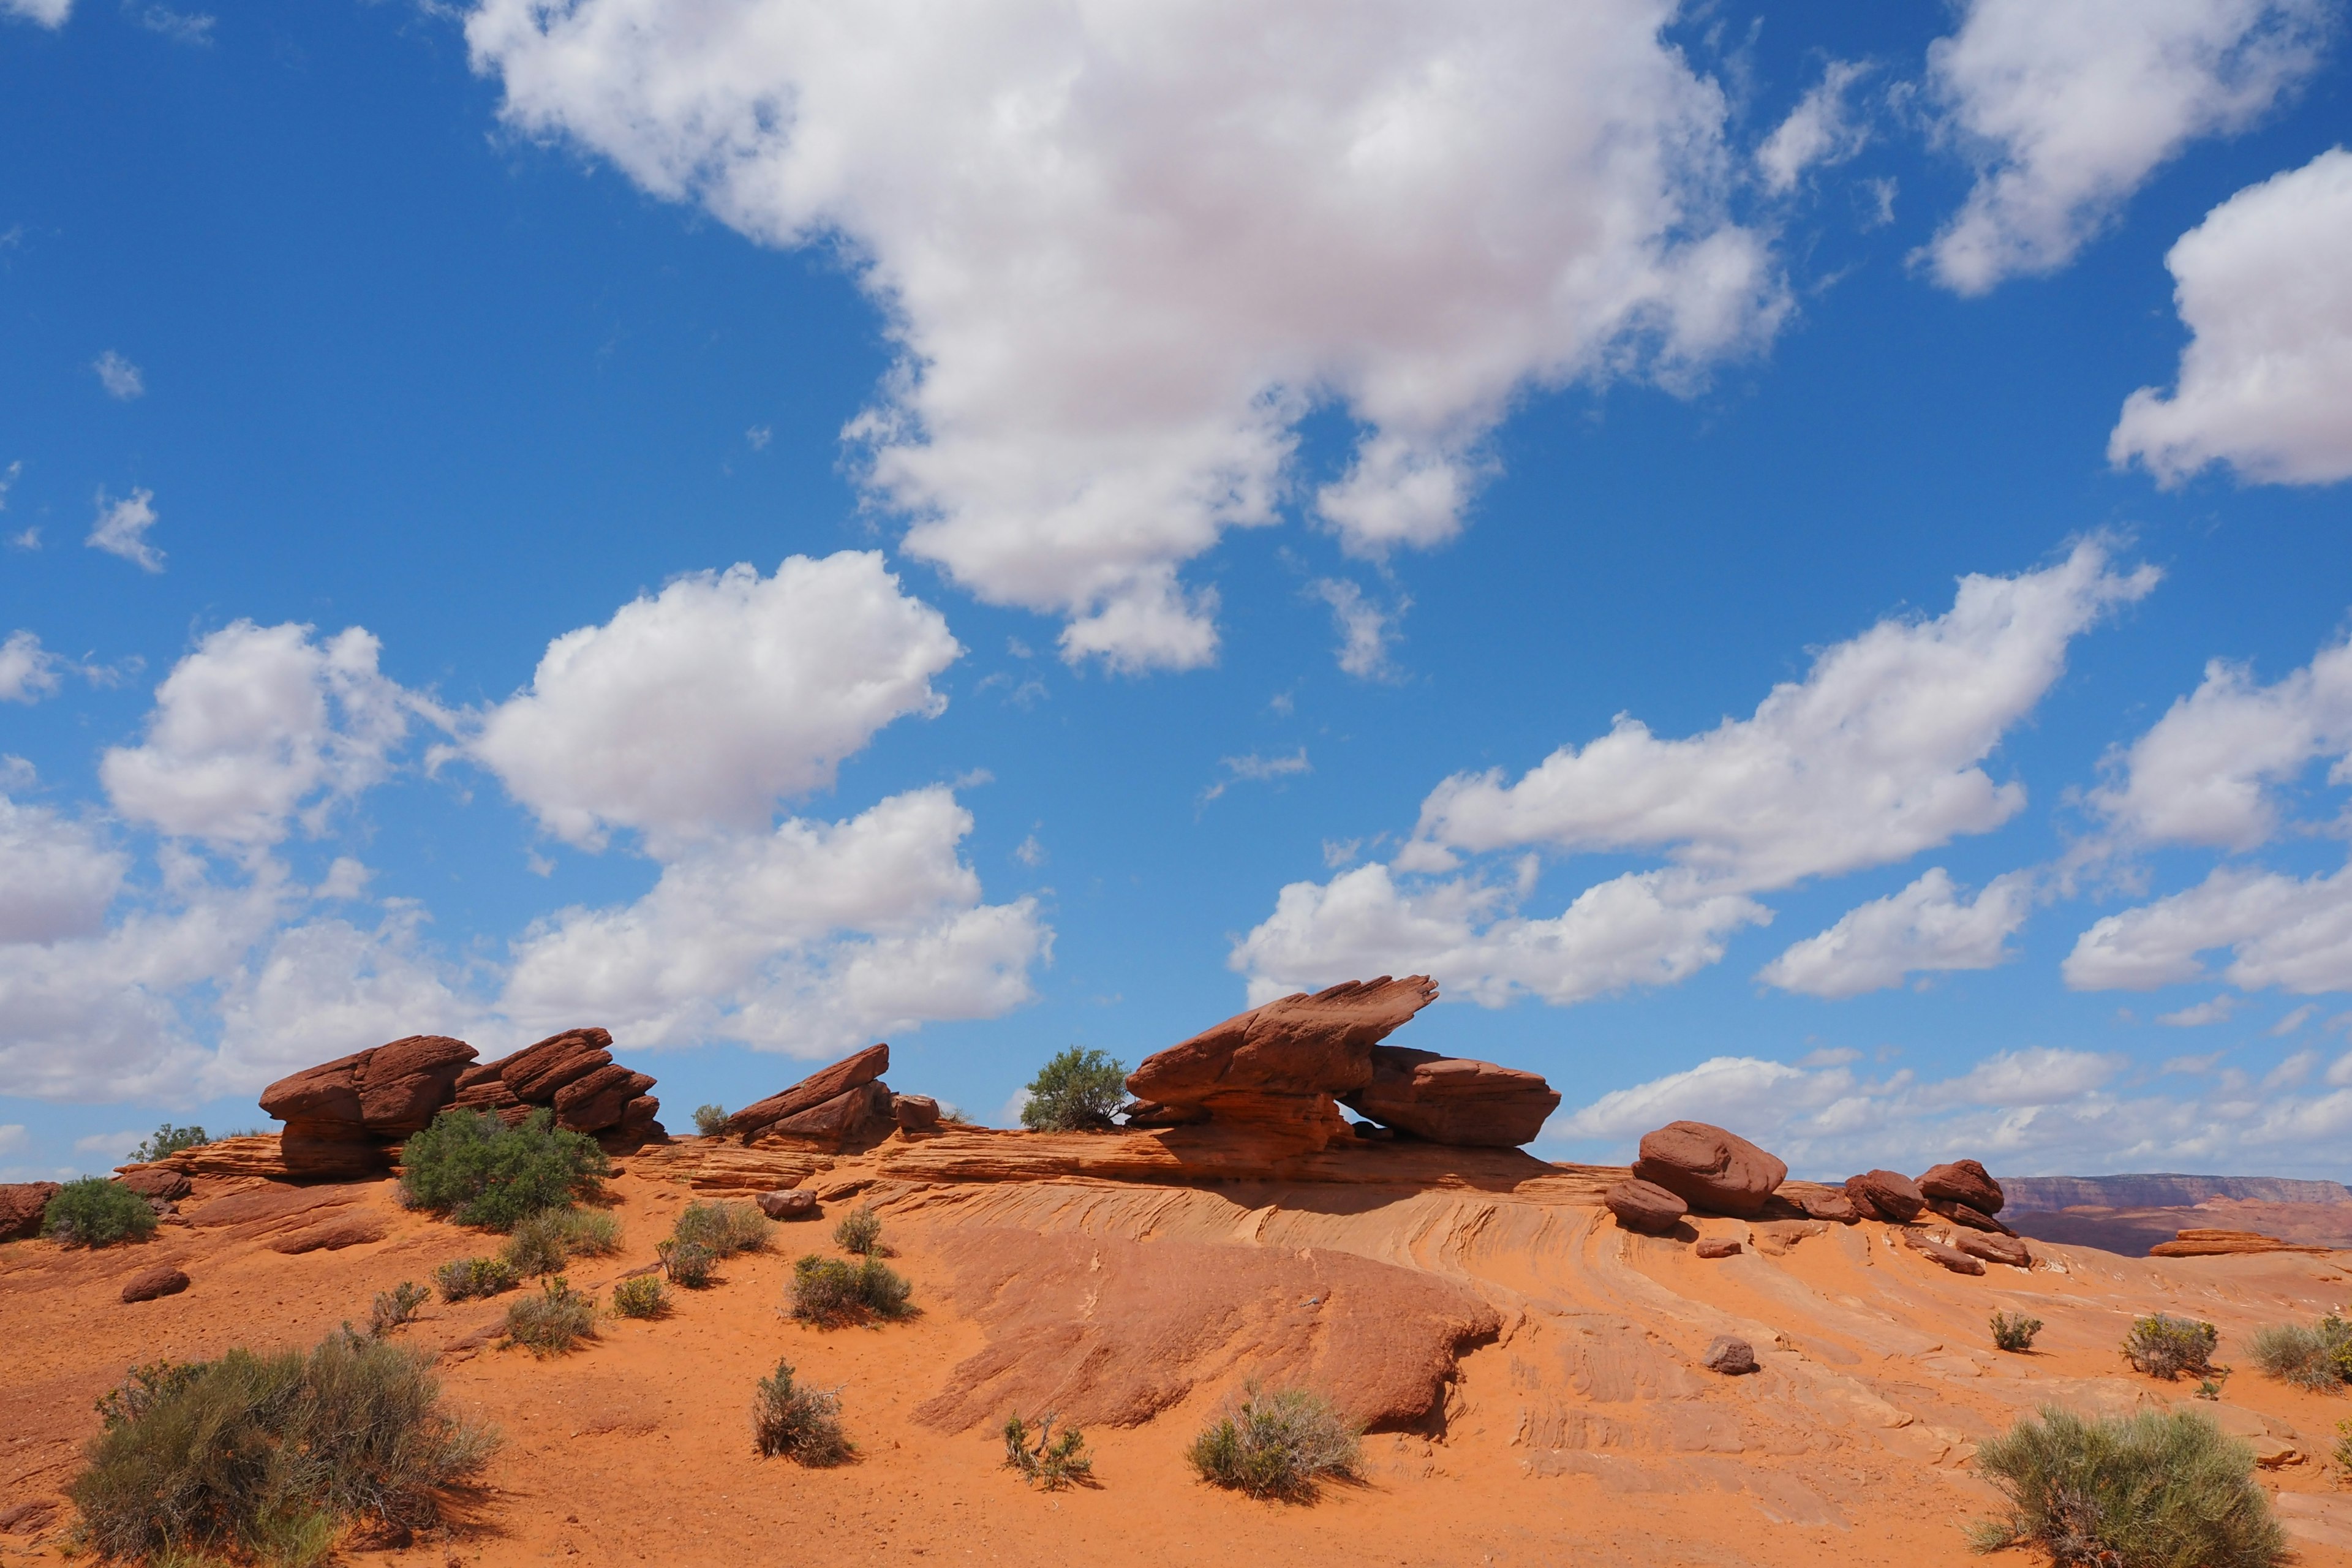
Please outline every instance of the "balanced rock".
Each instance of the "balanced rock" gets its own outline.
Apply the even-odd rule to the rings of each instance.
[[[779,1093],[743,1108],[729,1118],[722,1130],[747,1139],[755,1137],[773,1124],[809,1110],[879,1079],[889,1065],[889,1047],[880,1042],[812,1075]]]
[[[1963,1233],[1955,1237],[1951,1244],[1956,1249],[1978,1258],[2020,1268],[2030,1268],[2032,1256],[2023,1241],[2009,1235]]]
[[[1742,1250],[1742,1244],[1738,1240],[1727,1237],[1702,1237],[1693,1249],[1697,1257],[1707,1259],[1715,1259],[1738,1255]]]
[[[1759,1363],[1752,1346],[1745,1340],[1730,1336],[1718,1336],[1709,1343],[1702,1358],[1702,1364],[1709,1370],[1727,1375],[1739,1375],[1759,1371]]]
[[[1788,1174],[1784,1162],[1723,1128],[1681,1120],[1643,1136],[1633,1175],[1669,1190],[1696,1208],[1747,1217],[1757,1215]]]
[[[1981,1163],[1973,1160],[1962,1160],[1935,1166],[1918,1177],[1916,1185],[1927,1200],[1942,1200],[1965,1205],[1985,1215],[1997,1215],[2005,1204],[2005,1194]]]
[[[1688,1206],[1680,1196],[1653,1183],[1636,1178],[1615,1182],[1603,1194],[1603,1203],[1625,1229],[1659,1236],[1670,1234],[1687,1214]]]
[[[820,1211],[815,1193],[803,1189],[790,1189],[758,1194],[754,1200],[763,1214],[772,1220],[782,1221],[814,1218]]]
[[[1460,1146],[1514,1147],[1532,1142],[1562,1098],[1539,1075],[1478,1060],[1448,1058],[1428,1051],[1381,1045],[1370,1048],[1371,1080],[1366,1086],[1339,1097],[1342,1103],[1364,1116],[1437,1143]]]
[[[121,1299],[125,1303],[142,1302],[184,1291],[191,1283],[188,1274],[171,1265],[160,1265],[132,1275],[121,1287]]]
[[[1916,1185],[1899,1173],[1875,1169],[1849,1178],[1845,1184],[1846,1194],[1864,1218],[1881,1218],[1896,1223],[1907,1223],[1916,1218],[1926,1206],[1926,1199]]]
[[[30,1237],[38,1235],[47,1203],[60,1189],[60,1183],[42,1182],[0,1184],[0,1241]]]

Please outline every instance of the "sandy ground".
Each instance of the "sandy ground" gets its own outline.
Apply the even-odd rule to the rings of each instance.
[[[1961,1278],[1896,1245],[1888,1228],[1700,1223],[1748,1245],[1738,1257],[1701,1261],[1686,1245],[1625,1235],[1592,1204],[1473,1191],[1235,1184],[1191,1187],[1069,1180],[870,1187],[922,1312],[910,1322],[821,1332],[781,1312],[793,1255],[829,1248],[830,1222],[781,1228],[775,1250],[730,1261],[722,1281],[653,1323],[608,1319],[589,1349],[547,1361],[486,1339],[502,1303],[434,1304],[402,1337],[433,1352],[450,1403],[498,1424],[507,1443],[446,1537],[343,1552],[357,1563],[882,1562],[1029,1563],[1518,1564],[1926,1564],[1970,1563],[1958,1526],[1992,1500],[1969,1466],[1975,1442],[2045,1402],[2111,1411],[2189,1401],[2191,1389],[2130,1374],[2116,1351],[2131,1315],[2163,1309],[2218,1322],[2225,1362],[2252,1327],[2342,1307],[2352,1286],[2331,1258],[2295,1255],[2162,1261],[2036,1244],[2045,1266]],[[1181,1453],[1259,1356],[1195,1345],[1149,1373],[1165,1406],[1139,1426],[1089,1427],[1098,1486],[1047,1496],[1004,1471],[992,1421],[942,1432],[916,1415],[996,1333],[1054,1342],[1121,1328],[1090,1321],[1106,1258],[1145,1268],[1160,1241],[1196,1271],[1234,1247],[1290,1258],[1309,1279],[1317,1254],[1344,1253],[1462,1285],[1492,1308],[1499,1331],[1470,1347],[1420,1429],[1370,1436],[1365,1476],[1304,1507],[1257,1502],[1195,1482]],[[363,1323],[373,1292],[491,1245],[477,1235],[398,1210],[389,1184],[272,1191],[310,1208],[206,1226],[206,1213],[252,1213],[251,1184],[208,1182],[152,1243],[89,1255],[25,1242],[0,1247],[0,1563],[58,1559],[71,1510],[20,1510],[56,1498],[97,1424],[90,1403],[133,1362],[317,1340],[346,1319]],[[2204,1409],[2285,1462],[2263,1472],[2306,1564],[2352,1563],[2352,1498],[2325,1458],[2352,1401],[2296,1391],[2242,1371]],[[747,1422],[752,1385],[781,1359],[841,1395],[857,1460],[818,1472],[753,1456]],[[691,1193],[671,1175],[634,1169],[612,1184],[627,1250],[576,1268],[573,1282],[598,1290],[646,1260]],[[1378,1297],[1298,1298],[1287,1353],[1361,1343]],[[971,1293],[976,1258],[1005,1262],[1046,1306],[1008,1321]],[[271,1245],[310,1226],[373,1216],[384,1239],[287,1257]],[[1984,1324],[1994,1307],[2026,1310],[2048,1323],[2032,1355],[1993,1352]],[[1725,1331],[1748,1336],[1765,1363],[1757,1375],[1727,1380],[1697,1366],[1706,1342]],[[124,1277],[163,1260],[187,1268],[188,1292],[137,1306],[118,1300]],[[1099,1380],[1144,1376],[1078,1357],[1055,1393],[1064,1402],[1129,1398]]]

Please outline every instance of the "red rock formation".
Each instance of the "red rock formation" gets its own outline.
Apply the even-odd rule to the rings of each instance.
[[[1671,1233],[1689,1211],[1684,1199],[1664,1188],[1646,1180],[1631,1179],[1612,1184],[1601,1200],[1624,1228],[1646,1234],[1664,1236]]]
[[[1675,1193],[1694,1208],[1743,1216],[1757,1215],[1787,1175],[1786,1163],[1759,1147],[1717,1126],[1687,1121],[1676,1121],[1643,1136],[1633,1174]]]
[[[1964,1232],[1956,1236],[1951,1244],[1956,1249],[1979,1258],[2021,1268],[2031,1267],[2032,1256],[2023,1240],[2006,1235]]]
[[[1425,976],[1346,983],[1312,994],[1295,994],[1234,1016],[1185,1041],[1148,1057],[1127,1079],[1128,1089],[1139,1102],[1215,1107],[1220,1099],[1244,1094],[1339,1097],[1368,1085],[1372,1078],[1370,1048],[1436,998],[1437,987]]]
[[[1840,1190],[1808,1190],[1801,1194],[1798,1201],[1806,1215],[1814,1219],[1836,1223],[1852,1224],[1861,1217],[1850,1197]]]
[[[0,1241],[29,1237],[38,1234],[47,1204],[61,1187],[56,1182],[34,1182],[30,1183],[0,1184]]]
[[[612,1063],[610,1034],[600,1027],[574,1028],[539,1041],[509,1058],[501,1068],[501,1079],[519,1100],[535,1104],[551,1104],[557,1091],[576,1079]]]
[[[464,1041],[439,1036],[415,1036],[395,1040],[362,1054],[356,1077],[362,1125],[378,1136],[400,1137],[424,1129],[449,1101],[459,1076],[476,1058],[475,1049]]]
[[[2179,1229],[2174,1240],[2149,1247],[2147,1256],[2172,1258],[2281,1252],[2326,1254],[2336,1249],[2318,1246],[2295,1244],[2256,1232],[2203,1227]]]
[[[1538,1075],[1472,1059],[1446,1058],[1433,1052],[1381,1045],[1370,1047],[1371,1080],[1340,1098],[1343,1104],[1371,1120],[1435,1142],[1459,1146],[1513,1147],[1532,1142],[1562,1098]]]
[[[191,1181],[185,1173],[169,1165],[150,1163],[118,1167],[115,1180],[138,1195],[152,1200],[172,1201],[187,1196],[192,1188]]]
[[[1916,1185],[1901,1173],[1885,1170],[1873,1170],[1849,1178],[1845,1184],[1847,1194],[1864,1217],[1883,1219],[1895,1223],[1907,1223],[1916,1217],[1926,1206],[1926,1200]]]
[[[1698,1258],[1708,1259],[1716,1259],[1738,1255],[1743,1250],[1740,1241],[1727,1237],[1706,1237],[1699,1240],[1693,1250]]]
[[[178,1268],[169,1265],[158,1265],[131,1276],[121,1287],[121,1299],[125,1303],[143,1302],[186,1290],[191,1282],[188,1275]]]
[[[724,1125],[723,1131],[751,1140],[774,1124],[810,1110],[879,1079],[889,1065],[889,1047],[880,1042],[801,1080],[788,1089],[735,1112]]]
[[[1998,1219],[1966,1204],[1931,1196],[1926,1205],[1927,1210],[1971,1229],[2008,1236],[2016,1234],[2010,1227]]]
[[[941,1114],[938,1101],[930,1096],[893,1095],[890,1113],[899,1129],[909,1131],[927,1131],[935,1130],[941,1125]]]
[[[2001,1188],[1981,1163],[1971,1159],[1937,1165],[1918,1177],[1916,1184],[1926,1200],[1943,1200],[1965,1205],[1985,1215],[1998,1215],[2006,1201]]]
[[[820,1211],[815,1193],[801,1189],[759,1193],[754,1200],[763,1214],[772,1220],[783,1221],[815,1218]]]
[[[1906,1228],[1899,1232],[1905,1244],[1931,1260],[1956,1273],[1969,1275],[1982,1275],[1985,1271],[1982,1260],[1957,1247],[1941,1243],[1917,1230]]]

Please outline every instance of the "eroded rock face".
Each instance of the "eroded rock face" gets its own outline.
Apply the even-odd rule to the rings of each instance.
[[[758,1136],[761,1141],[792,1141],[820,1148],[837,1150],[886,1136],[897,1127],[892,1110],[893,1096],[886,1084],[877,1079],[848,1089],[806,1110],[768,1124]]]
[[[38,1235],[46,1205],[60,1188],[60,1184],[53,1182],[0,1184],[0,1241],[26,1238]]]
[[[1981,1163],[1973,1160],[1963,1160],[1935,1166],[1917,1177],[1916,1185],[1927,1200],[1942,1200],[1968,1206],[1984,1215],[1997,1215],[2004,1205],[2005,1194]]]
[[[1847,1195],[1864,1217],[1908,1224],[1926,1208],[1926,1198],[1911,1180],[1898,1173],[1875,1169],[1849,1178],[1845,1184]]]
[[[1603,1195],[1603,1203],[1624,1228],[1646,1234],[1664,1236],[1671,1233],[1688,1213],[1688,1205],[1680,1196],[1647,1180],[1631,1179],[1613,1184]]]
[[[1675,1193],[1694,1208],[1747,1217],[1757,1215],[1787,1175],[1786,1163],[1749,1142],[1712,1124],[1681,1121],[1643,1135],[1633,1174]]]
[[[612,1063],[610,1034],[600,1027],[574,1028],[541,1040],[507,1058],[501,1069],[501,1079],[517,1099],[526,1103],[552,1104],[556,1092],[573,1081]]]
[[[1538,1075],[1473,1059],[1446,1058],[1433,1052],[1380,1045],[1370,1047],[1371,1079],[1364,1087],[1339,1097],[1342,1103],[1371,1120],[1435,1142],[1459,1146],[1514,1147],[1532,1142],[1562,1098]]]
[[[461,1040],[439,1036],[414,1036],[387,1043],[360,1055],[355,1074],[361,1123],[377,1136],[403,1136],[424,1129],[453,1096],[457,1079],[476,1058],[474,1047]]]
[[[788,1089],[735,1112],[724,1125],[723,1131],[751,1140],[778,1122],[800,1115],[879,1079],[889,1067],[889,1047],[880,1042],[806,1078]]]

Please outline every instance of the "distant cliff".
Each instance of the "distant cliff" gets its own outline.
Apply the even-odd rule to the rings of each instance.
[[[2190,1205],[2215,1197],[2280,1203],[2352,1203],[2352,1189],[2336,1182],[2263,1177],[2215,1176],[2172,1173],[2145,1173],[2089,1177],[1999,1177],[2007,1199],[2006,1211],[2054,1211],[2082,1205],[2120,1209]]]

